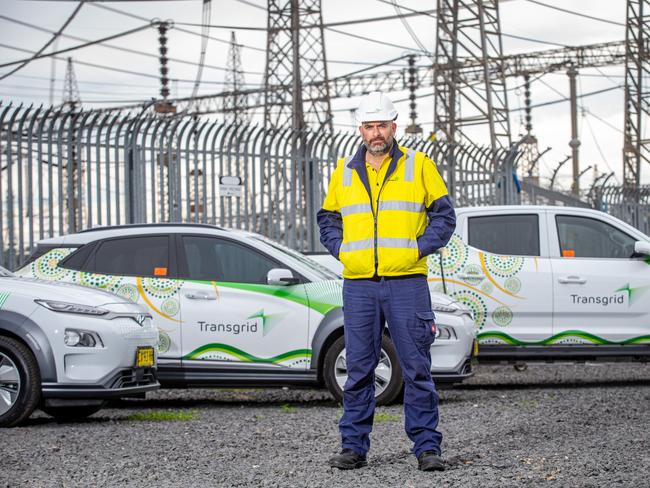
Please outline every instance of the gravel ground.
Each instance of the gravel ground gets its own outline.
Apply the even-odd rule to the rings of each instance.
[[[368,467],[353,471],[338,471],[327,467],[327,458],[338,450],[337,422],[342,410],[324,390],[230,390],[204,389],[160,391],[143,400],[128,400],[113,404],[83,422],[58,424],[41,413],[35,413],[29,423],[19,428],[3,430],[0,445],[0,486],[73,487],[79,486],[234,487],[332,487],[510,486],[633,487],[647,486],[650,475],[650,364],[616,364],[586,365],[531,365],[526,372],[517,372],[510,366],[481,366],[479,374],[461,386],[441,391],[441,425],[447,469],[444,473],[419,473],[403,428],[401,404],[378,409]],[[170,419],[152,419],[167,415]]]

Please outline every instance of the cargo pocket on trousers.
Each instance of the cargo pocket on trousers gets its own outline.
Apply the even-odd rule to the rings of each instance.
[[[413,339],[417,346],[423,349],[427,349],[434,343],[436,334],[435,317],[434,311],[429,310],[424,311],[416,311],[413,326],[410,331]]]

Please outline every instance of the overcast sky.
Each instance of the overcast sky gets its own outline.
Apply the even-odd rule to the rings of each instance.
[[[540,0],[544,3],[609,20],[604,22],[561,12],[528,0],[500,1],[502,33],[530,38],[541,43],[503,36],[504,54],[510,54],[554,48],[624,40],[625,15],[625,0]],[[622,167],[624,66],[580,70],[578,93],[586,93],[617,86],[621,88],[580,99],[581,167],[596,166],[599,173],[615,171],[617,182],[621,181]],[[70,53],[75,61],[105,65],[150,75],[144,76],[110,71],[77,63],[75,68],[84,107],[116,105],[118,101],[141,100],[158,97],[158,58],[127,53],[97,45]],[[346,26],[337,29],[393,44],[389,45],[357,39],[331,30],[325,30],[329,77],[334,77],[363,68],[358,62],[381,63],[420,48],[399,19]],[[141,26],[144,21],[102,9],[101,4],[149,19],[171,19],[178,23],[201,23],[202,1],[191,1],[156,1],[87,3],[64,32],[69,35],[94,40]],[[569,102],[563,102],[533,109],[533,133],[538,137],[540,150],[553,147],[541,160],[540,171],[543,178],[548,178],[557,164],[569,154],[570,125]],[[12,76],[0,81],[0,100],[40,104],[49,102],[51,59],[44,59],[33,62]],[[3,0],[0,4],[0,15],[51,30],[59,30],[78,2]],[[265,0],[212,0],[212,24],[266,28]],[[50,34],[0,18],[0,62],[22,59],[28,54],[6,46],[36,51],[51,38]],[[326,23],[396,14],[393,5],[381,0],[322,0],[323,18]],[[200,95],[221,91],[231,30],[212,28],[209,35],[224,41],[209,40]],[[265,60],[266,32],[240,29],[236,31],[237,41],[243,45],[242,58],[246,83],[251,87],[261,85]],[[532,104],[538,104],[569,96],[569,83],[565,70],[536,79],[532,86]],[[197,63],[200,51],[200,37],[175,30],[169,31],[169,56]],[[171,61],[170,78],[185,80],[172,83],[172,96],[189,96],[196,74],[196,65]],[[508,92],[513,138],[523,132],[523,112],[513,110],[523,106],[522,78],[509,78]],[[109,42],[116,45],[157,55],[157,30],[149,29]],[[435,19],[429,16],[408,17],[408,23],[419,41],[431,52],[435,51]],[[427,135],[433,127],[433,100],[431,87],[418,90],[418,121]],[[337,99],[333,101],[336,130],[353,130],[350,109],[358,104],[358,99]],[[61,102],[65,63],[57,61],[54,103]],[[420,10],[436,8],[433,0],[398,0],[401,6]],[[408,108],[406,103],[399,103],[401,130],[408,124]],[[566,189],[570,184],[570,162],[560,174],[560,185]],[[58,49],[79,44],[79,40],[60,38]],[[583,187],[590,184],[594,173],[590,170],[581,181]],[[644,167],[643,182],[650,183],[650,171]],[[419,65],[433,61],[424,54],[418,60]],[[378,70],[404,66],[403,60]],[[478,134],[476,142],[487,142],[486,134]],[[394,100],[404,98],[407,93],[393,93]],[[198,33],[199,27],[182,26]]]

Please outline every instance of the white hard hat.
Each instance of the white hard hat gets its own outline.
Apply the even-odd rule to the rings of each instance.
[[[373,121],[392,121],[396,119],[398,115],[398,113],[390,99],[385,95],[377,90],[364,96],[356,112],[356,117],[358,122],[361,123]]]

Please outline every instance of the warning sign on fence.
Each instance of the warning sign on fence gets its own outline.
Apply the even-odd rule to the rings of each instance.
[[[243,186],[241,178],[237,176],[221,176],[219,182],[220,180],[220,195],[223,197],[241,197],[243,192]]]

